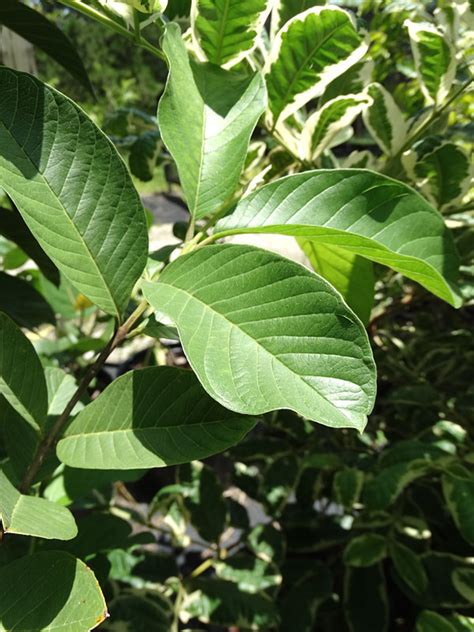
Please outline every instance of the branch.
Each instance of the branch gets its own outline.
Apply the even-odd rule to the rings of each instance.
[[[113,350],[123,342],[129,332],[135,325],[148,306],[147,301],[142,301],[125,323],[117,328],[108,344],[103,349],[93,364],[89,366],[76,391],[66,406],[62,413],[40,443],[32,460],[24,476],[20,486],[21,493],[27,493],[40,469],[46,457],[55,444],[58,438],[66,426],[72,411],[83,395],[91,382],[96,376]]]

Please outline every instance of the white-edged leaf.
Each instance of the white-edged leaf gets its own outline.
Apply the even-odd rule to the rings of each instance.
[[[7,533],[52,539],[67,540],[73,539],[77,534],[77,527],[73,516],[67,508],[45,499],[21,494],[11,483],[4,472],[0,470],[0,517],[3,526],[3,530]]]
[[[166,268],[157,283],[144,282],[143,289],[145,296],[152,306],[159,309],[175,322],[188,360],[208,393],[227,408],[246,414],[259,414],[281,408],[292,409],[307,418],[329,426],[363,428],[374,401],[375,389],[374,365],[366,334],[361,323],[343,302],[339,294],[323,279],[302,266],[267,251],[252,247],[226,244],[210,246],[180,257]]]
[[[72,467],[87,469],[140,469],[184,463],[203,458],[224,450],[239,442],[254,427],[255,419],[237,415],[222,407],[205,393],[196,378],[191,372],[169,367],[154,367],[127,373],[116,380],[95,400],[81,411],[68,428],[57,448],[58,459]]]
[[[0,311],[0,395],[3,395],[10,404],[33,428],[38,429],[45,423],[47,415],[48,401],[45,377],[41,363],[31,343],[13,321],[4,313]]]
[[[402,155],[402,163],[410,179],[415,182],[423,193],[438,209],[442,210],[460,202],[466,194],[472,184],[473,169],[470,158],[461,147],[449,141],[445,141],[439,137],[429,137],[412,146],[414,147]]]
[[[375,533],[367,533],[356,537],[351,540],[344,549],[343,560],[345,565],[353,567],[366,567],[374,565],[385,557],[387,553],[386,545],[386,541],[384,537]]]
[[[443,616],[433,611],[425,610],[418,616],[416,623],[415,632],[456,632],[456,628]]]
[[[261,75],[243,76],[223,70],[210,64],[201,64],[190,59],[181,37],[179,26],[175,24],[168,24],[163,41],[163,49],[169,60],[170,72],[165,91],[160,101],[158,112],[158,119],[163,141],[176,162],[181,183],[191,215],[197,219],[216,212],[229,200],[237,187],[246,156],[251,135],[266,103],[265,87]]]
[[[466,469],[465,475],[461,476],[450,473],[444,473],[442,476],[442,486],[444,498],[447,506],[455,523],[464,539],[470,544],[474,546],[474,479]]]
[[[255,47],[259,36],[264,26],[265,21],[271,9],[272,0],[192,0],[191,11],[191,22],[192,36],[201,58],[219,66],[229,68],[236,64],[250,54]]]
[[[363,57],[367,50],[367,45],[357,31],[353,17],[341,8],[333,7],[313,7],[289,20],[276,35],[265,68],[265,74],[269,98],[270,112],[269,124],[274,127],[294,113],[309,101],[322,93],[324,89],[336,76],[349,68]]]
[[[128,302],[131,291],[146,264],[147,246],[147,232],[143,207],[122,160],[113,145],[79,107],[62,94],[29,75],[6,68],[0,68],[0,184],[12,199],[39,244],[65,276],[85,295],[106,312],[120,317]]]
[[[427,103],[442,103],[449,93],[451,87],[455,77],[456,67],[456,59],[454,47],[448,38],[434,26],[428,23],[416,23],[406,19],[405,24],[408,30],[413,57],[421,88]]]
[[[315,161],[326,148],[333,146],[332,142],[338,134],[352,123],[358,115],[371,105],[372,99],[364,95],[348,94],[336,98],[325,103],[324,106],[311,115],[305,123],[302,133],[300,148],[300,158],[310,161]]]
[[[389,92],[380,83],[372,83],[366,88],[366,92],[371,99],[371,103],[367,108],[363,110],[363,116],[364,122],[371,135],[383,152],[390,156],[395,155],[402,147],[406,141],[408,130],[408,126],[400,109]]]
[[[390,267],[423,285],[428,290],[455,306],[459,306],[461,301],[456,284],[458,269],[458,257],[452,236],[439,213],[415,191],[403,183],[370,171],[351,169],[326,170],[322,169],[288,176],[262,187],[239,202],[233,213],[218,222],[216,232],[221,236],[242,233],[272,233],[302,237],[339,247]]]

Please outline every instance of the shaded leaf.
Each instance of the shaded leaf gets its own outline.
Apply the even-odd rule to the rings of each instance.
[[[2,0],[0,8],[0,23],[45,52],[49,56],[62,66],[80,83],[94,95],[94,91],[81,57],[67,36],[52,22],[39,12],[17,0]]]
[[[386,543],[385,538],[374,533],[367,533],[353,538],[348,544],[344,550],[343,558],[344,562],[347,566],[360,568],[371,566],[383,559],[386,555]]]
[[[106,603],[93,572],[82,562],[63,552],[40,552],[19,559],[5,566],[0,569],[0,581],[2,588],[0,595],[0,625],[6,630],[20,629],[37,632],[47,629],[53,632],[57,630],[90,630],[98,626],[107,616]]]
[[[333,484],[334,494],[337,501],[339,503],[345,508],[350,511],[358,500],[362,489],[364,478],[363,472],[355,468],[345,468],[335,473]]]
[[[277,566],[272,562],[268,562],[250,555],[243,553],[239,553],[225,561],[216,561],[214,564],[217,576],[223,580],[230,581],[236,584],[239,590],[253,594],[256,594],[274,587],[281,584],[282,578]]]
[[[33,329],[43,324],[48,323],[54,325],[56,321],[54,312],[49,304],[41,294],[28,282],[20,277],[0,272],[0,310],[5,312],[19,325],[26,328]]]
[[[303,267],[272,253],[248,246],[220,245],[200,249],[179,258],[167,267],[157,283],[143,283],[143,291],[148,301],[175,322],[188,360],[209,394],[230,409],[247,414],[259,414],[280,408],[289,408],[308,418],[330,426],[363,428],[373,404],[375,387],[373,362],[366,335],[360,323],[329,284]]]
[[[348,305],[357,315],[365,325],[368,323],[374,301],[375,281],[373,266],[372,262],[367,259],[342,248],[301,238],[297,238],[298,243],[308,258],[314,270],[328,281],[340,292]]]
[[[0,312],[0,392],[17,412],[32,426],[37,429],[45,423],[47,412],[47,389],[43,369],[39,359],[31,343],[21,331],[6,314]]]
[[[444,498],[447,506],[462,536],[469,544],[474,545],[474,480],[466,470],[466,476],[459,476],[449,473],[442,474],[442,486]]]
[[[116,380],[94,401],[81,411],[68,428],[57,449],[58,456],[64,463],[73,467],[97,469],[144,469],[186,462],[205,457],[224,450],[240,440],[254,426],[254,419],[239,416],[223,408],[207,396],[191,372],[169,367],[154,367],[127,373]]]
[[[451,624],[444,616],[432,611],[425,610],[418,616],[416,623],[415,632],[456,632],[455,628]]]
[[[422,563],[418,555],[408,547],[398,542],[391,540],[389,547],[389,552],[397,573],[406,584],[416,593],[423,593],[426,589],[428,583],[428,579]]]
[[[347,568],[345,576],[344,591],[344,612],[349,630],[353,632],[367,632],[371,630],[379,632],[384,632],[388,629],[389,617],[389,609],[384,574],[380,564],[361,568]]]
[[[0,234],[17,244],[35,263],[48,280],[59,286],[59,272],[54,264],[37,242],[21,215],[15,210],[9,210],[4,208],[0,208]]]

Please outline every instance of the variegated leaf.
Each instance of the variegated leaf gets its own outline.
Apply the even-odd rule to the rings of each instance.
[[[327,85],[339,74],[345,71],[360,60],[367,51],[367,45],[361,35],[357,30],[354,18],[346,11],[337,7],[313,7],[289,20],[277,34],[271,48],[265,71],[270,104],[269,125],[275,128],[278,122],[285,120],[313,98],[321,94]]]
[[[385,154],[392,156],[396,154],[403,146],[406,140],[408,128],[407,124],[401,111],[390,93],[381,85],[377,83],[372,83],[367,87],[366,92],[371,98],[371,102],[369,106],[363,110],[363,116],[364,122],[370,133],[373,138]]]
[[[445,99],[449,92],[455,77],[456,65],[455,50],[449,39],[445,36],[434,26],[428,23],[416,23],[406,19],[405,24],[408,30],[412,52],[414,58],[416,70],[420,81],[421,89],[428,104],[435,103],[439,104]]]

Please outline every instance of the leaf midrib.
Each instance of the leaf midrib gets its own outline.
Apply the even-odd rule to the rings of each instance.
[[[25,159],[34,169],[41,179],[43,184],[47,187],[54,199],[58,201],[60,208],[57,210],[62,210],[74,231],[78,236],[81,243],[88,254],[97,272],[99,277],[103,281],[103,286],[106,290],[112,303],[114,306],[117,317],[119,317],[120,313],[116,302],[111,291],[110,287],[97,264],[86,242],[71,218],[67,212],[65,207],[60,198],[54,191],[45,176],[39,169],[26,152],[23,146],[18,143],[15,137],[2,120],[1,122],[2,126],[23,155]],[[6,184],[4,188],[8,188]],[[12,198],[14,197],[12,193]]]

